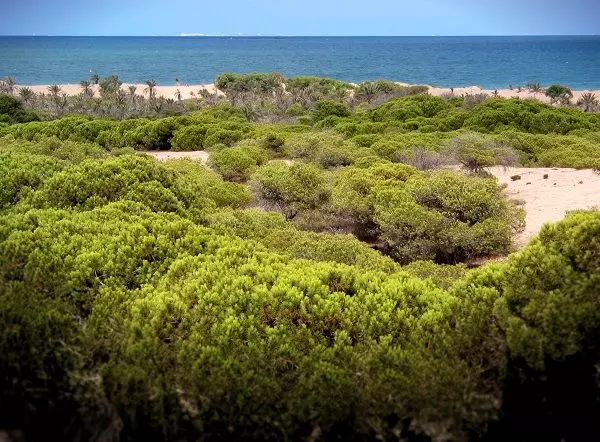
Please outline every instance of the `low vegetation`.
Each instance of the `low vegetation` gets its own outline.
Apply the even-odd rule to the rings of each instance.
[[[180,104],[181,115],[146,114],[96,118],[86,111],[54,119],[46,112],[35,112],[23,97],[0,95],[0,428],[21,429],[28,440],[361,440],[410,441],[585,440],[598,433],[600,294],[600,212],[572,212],[558,224],[548,224],[522,251],[514,252],[512,237],[523,228],[524,212],[504,196],[502,186],[485,172],[492,165],[600,167],[600,115],[526,100],[439,98],[392,82],[376,81],[354,86],[335,80],[304,77],[285,79],[273,74],[225,75],[216,80],[226,96],[210,104]],[[156,161],[139,150],[209,150],[209,168],[193,160]],[[119,98],[119,78],[97,79],[105,101]],[[473,260],[504,256],[503,261],[472,268]]]

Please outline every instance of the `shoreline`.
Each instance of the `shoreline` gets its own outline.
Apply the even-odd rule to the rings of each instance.
[[[466,95],[485,94],[492,97],[496,91],[499,98],[511,98],[534,99],[542,102],[549,103],[550,99],[542,92],[532,92],[524,88],[519,92],[516,88],[511,89],[507,88],[499,89],[486,89],[476,85],[464,87],[439,87],[428,85],[422,85],[428,87],[429,95],[440,96],[452,94],[456,96]],[[155,94],[157,97],[177,99],[177,91],[179,91],[182,100],[194,98],[199,92],[203,90],[213,94],[224,95],[224,93],[216,88],[214,83],[207,84],[163,85],[155,86]],[[69,96],[76,96],[82,92],[80,84],[58,84],[62,92]],[[48,84],[38,84],[34,85],[16,84],[16,90],[22,87],[27,87],[37,94],[44,93],[48,94]],[[136,86],[136,95],[141,96],[147,96],[146,85],[138,83],[124,83],[121,88],[128,91],[129,86]],[[591,93],[596,94],[600,99],[600,89],[587,89],[583,90],[572,90],[573,94],[572,102],[576,102],[584,93]],[[93,85],[94,96],[99,97],[98,85]],[[398,83],[403,86],[418,86],[418,84]]]

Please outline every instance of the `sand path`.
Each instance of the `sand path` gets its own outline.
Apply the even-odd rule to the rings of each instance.
[[[147,151],[142,153],[144,153],[149,155],[159,160],[163,161],[171,159],[176,159],[187,158],[191,159],[198,160],[203,163],[207,162],[209,157],[209,153],[205,151]]]

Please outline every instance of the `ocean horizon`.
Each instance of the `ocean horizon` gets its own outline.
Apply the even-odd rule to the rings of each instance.
[[[363,36],[207,36],[191,35],[122,37],[111,36],[0,36],[0,77],[14,76],[19,84],[50,84],[78,83],[96,72],[101,76],[116,74],[125,82],[138,83],[152,78],[162,85],[174,85],[177,78],[183,84],[210,84],[221,72],[278,72],[286,76],[307,75],[330,77],[352,82],[383,78],[396,81],[444,87],[458,87],[475,85],[491,89],[534,82],[544,85],[559,83],[568,85],[574,89],[600,89],[600,36],[589,35],[521,36],[405,36],[401,37]]]

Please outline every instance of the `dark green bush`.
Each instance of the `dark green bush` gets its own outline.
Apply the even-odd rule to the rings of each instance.
[[[203,146],[208,149],[210,149],[217,145],[222,144],[230,146],[244,138],[243,132],[239,130],[217,130],[212,131],[208,132],[203,142]]]
[[[553,84],[546,89],[545,94],[547,96],[554,101],[560,101],[567,102],[574,96],[570,88],[566,86],[555,84]]]
[[[319,100],[316,104],[315,108],[312,113],[312,117],[314,122],[318,122],[326,118],[331,116],[340,117],[347,117],[350,115],[350,111],[348,109],[345,105],[328,100]]]
[[[39,117],[34,112],[23,109],[22,103],[10,95],[0,94],[0,122],[12,124],[25,123],[39,120]]]

